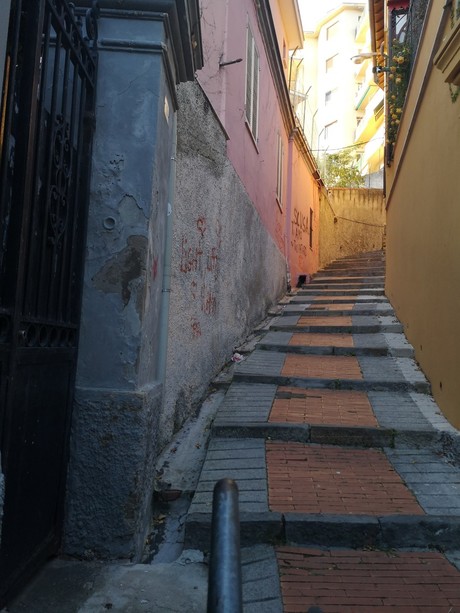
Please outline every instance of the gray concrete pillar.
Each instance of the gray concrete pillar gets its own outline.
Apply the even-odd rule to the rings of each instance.
[[[150,10],[129,10],[135,2],[118,2],[103,2],[99,22],[99,66],[90,207],[77,381],[71,441],[64,548],[67,553],[89,557],[128,557],[139,560],[149,522],[158,422],[162,399],[162,384],[154,379],[158,350],[157,343],[171,151],[176,100],[175,87],[181,50],[175,45],[172,20],[175,14],[155,12],[156,1],[143,2]]]

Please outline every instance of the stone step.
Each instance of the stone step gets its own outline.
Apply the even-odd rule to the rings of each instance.
[[[299,333],[280,331],[270,331],[257,343],[257,348],[262,350],[324,355],[387,355],[395,357],[414,357],[414,352],[413,348],[402,333],[348,334]]]
[[[357,305],[366,305],[370,303],[382,303],[389,304],[388,299],[383,295],[376,296],[361,294],[354,296],[322,296],[319,293],[318,296],[310,297],[303,295],[298,295],[297,293],[290,296],[290,304],[321,304],[349,304],[353,302]]]
[[[238,486],[242,546],[273,542],[288,542],[315,546],[393,548],[437,546],[448,550],[457,548],[460,536],[460,470],[435,451],[415,449],[361,449],[260,439],[213,438],[210,443],[197,488],[193,497],[186,523],[185,546],[206,549],[209,545],[213,489],[215,482],[224,477],[234,479]]]
[[[364,287],[360,288],[328,289],[323,289],[306,286],[298,290],[297,295],[306,296],[316,296],[320,294],[325,297],[332,296],[348,295],[352,296],[357,295],[368,295],[373,296],[384,295],[384,288],[370,288]]]
[[[334,390],[291,387],[282,385],[234,381],[230,386],[215,418],[213,427],[218,429],[232,427],[238,437],[247,437],[246,429],[258,427],[271,432],[270,436],[284,440],[287,432],[295,433],[295,440],[308,441],[310,428],[322,427],[330,430],[335,441],[339,435],[335,430],[355,428],[363,440],[369,431],[393,431],[396,441],[415,440],[417,445],[425,436],[426,440],[440,439],[445,434],[455,435],[456,431],[440,414],[439,409],[433,399],[425,394],[409,392]]]
[[[368,287],[372,287],[375,285],[382,287],[385,285],[385,281],[384,277],[352,277],[346,276],[340,277],[325,275],[320,277],[314,277],[309,283],[305,283],[302,287],[310,287],[320,285],[348,285],[351,283],[358,285],[365,285]]]
[[[327,282],[318,282],[312,281],[311,283],[302,285],[300,290],[346,290],[359,290],[372,291],[376,289],[384,290],[384,286],[381,282],[371,283],[345,283],[335,282],[331,283]]]
[[[300,355],[279,351],[265,351],[257,348],[246,360],[236,365],[234,372],[234,380],[258,383],[273,383],[281,385],[305,388],[336,389],[346,390],[413,391],[430,394],[430,385],[412,358],[361,356],[336,356]]]
[[[314,279],[323,276],[327,276],[332,275],[335,277],[346,277],[351,276],[357,278],[367,278],[371,279],[375,277],[379,277],[384,278],[385,272],[384,268],[376,268],[372,269],[364,268],[348,269],[338,268],[336,269],[329,269],[331,270],[323,269],[319,270],[313,277]]]
[[[351,334],[368,333],[382,333],[386,332],[397,333],[403,332],[403,327],[395,317],[382,315],[368,315],[334,316],[330,315],[314,316],[305,313],[300,315],[290,314],[281,315],[275,318],[270,326],[270,330],[275,331],[304,332],[337,333],[347,333]]]
[[[350,316],[354,315],[367,316],[377,315],[382,316],[394,316],[394,310],[390,307],[388,302],[383,303],[353,304],[355,303],[329,304],[318,304],[315,302],[308,301],[303,304],[299,303],[290,304],[285,306],[280,316],[295,315],[316,316],[320,317],[335,316]]]

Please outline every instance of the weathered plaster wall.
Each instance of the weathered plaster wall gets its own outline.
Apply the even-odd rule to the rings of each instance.
[[[338,258],[347,256],[362,252],[382,249],[386,219],[384,198],[382,190],[376,189],[359,189],[335,188],[327,190],[322,190],[320,197],[320,241],[319,250],[321,267]]]
[[[430,5],[425,34],[419,44],[419,55],[408,95],[395,150],[395,159],[388,173],[387,281],[386,290],[399,318],[404,325],[406,335],[415,348],[416,358],[431,383],[434,397],[444,414],[456,427],[460,429],[460,387],[459,366],[460,320],[458,316],[460,309],[460,209],[459,204],[460,182],[460,96],[454,100],[441,72],[433,66],[431,55],[433,48],[436,53],[440,45],[433,46],[438,30],[444,2],[435,0]],[[445,25],[446,38],[450,31],[450,19],[448,13]]]
[[[165,405],[161,420],[161,437],[165,442],[193,411],[211,379],[231,356],[234,348],[265,315],[268,309],[286,290],[286,270],[284,258],[262,223],[226,154],[226,136],[200,87],[192,83],[179,85],[177,192],[174,208],[174,228],[168,362]]]
[[[286,236],[290,246],[289,255],[289,266],[291,273],[291,285],[295,286],[298,281],[299,275],[310,275],[317,271],[319,264],[319,190],[301,150],[293,140],[292,145],[292,159],[288,161],[288,171],[292,173],[287,177],[292,179],[292,187],[290,191],[290,206],[286,211],[287,221]]]
[[[159,417],[163,386],[154,378],[158,353],[158,328],[166,216],[173,128],[174,91],[168,88],[167,62],[161,46],[169,42],[161,14],[141,15],[133,12],[123,15],[103,14],[99,22],[100,53],[91,192],[77,382],[71,440],[64,550],[73,555],[140,558],[149,521]],[[125,43],[128,39],[136,43],[137,51]]]
[[[291,265],[292,279],[313,269],[318,256],[298,240],[291,245],[290,227],[292,219],[301,216],[309,218],[310,207],[314,208],[317,219],[317,201],[311,201],[309,195],[313,179],[307,163],[297,148],[298,142],[293,140],[294,120],[291,126],[282,111],[282,97],[276,87],[268,53],[275,53],[274,49],[267,51],[260,31],[256,5],[252,0],[231,3],[202,0],[202,25],[205,65],[196,75],[228,135],[227,154],[262,222],[279,248]],[[246,121],[245,111],[246,95],[246,39],[248,26],[253,34],[259,57],[258,136],[254,138]],[[282,41],[289,43],[289,37],[282,18],[282,12],[287,10],[286,4],[280,9],[277,2],[271,2],[277,37],[282,49]],[[283,176],[281,203],[277,199],[278,142],[281,138],[284,154],[282,160]],[[220,67],[218,63],[239,59],[238,63]],[[284,72],[288,65],[287,59],[283,66]]]

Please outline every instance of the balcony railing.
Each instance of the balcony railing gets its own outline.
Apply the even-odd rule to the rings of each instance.
[[[428,3],[428,0],[410,0],[407,7],[390,10],[389,29],[389,36],[388,83],[387,92],[388,102],[386,146],[386,163],[390,165],[394,155],[394,149],[398,134],[399,126],[405,103],[406,95],[422,29]]]

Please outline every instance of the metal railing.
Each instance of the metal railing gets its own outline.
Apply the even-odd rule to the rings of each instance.
[[[238,498],[238,490],[236,482],[230,479],[222,479],[214,486],[213,501],[211,539],[211,547],[208,588],[207,613],[242,613],[243,609],[242,600],[242,586],[239,513]]]

